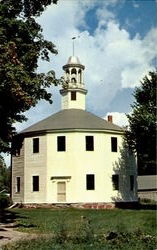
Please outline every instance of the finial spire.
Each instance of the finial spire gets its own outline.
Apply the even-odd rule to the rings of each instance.
[[[77,37],[72,37],[73,43],[73,57],[74,55],[74,41],[76,38]]]
[[[73,57],[75,53],[75,46],[74,41],[75,39],[81,37],[79,36],[75,37],[72,37],[73,43]]]

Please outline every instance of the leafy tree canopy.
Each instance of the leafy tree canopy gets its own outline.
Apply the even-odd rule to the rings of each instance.
[[[152,71],[154,72],[149,72],[149,75],[144,77],[144,78],[141,82],[141,86],[135,89],[134,95],[135,101],[132,107],[133,111],[131,115],[128,115],[130,130],[126,134],[126,138],[129,145],[131,149],[137,153],[138,163],[138,170],[140,175],[147,174],[155,174],[156,148],[156,105],[157,77],[157,71]]]
[[[1,0],[0,3],[0,77],[0,133],[0,152],[6,152],[10,150],[9,146],[12,136],[15,132],[15,128],[13,126],[13,122],[20,122],[27,119],[22,113],[34,106],[35,106],[40,99],[45,99],[51,103],[51,94],[46,91],[46,88],[53,84],[57,85],[60,81],[55,79],[55,73],[52,71],[46,74],[37,72],[38,62],[39,59],[49,61],[49,53],[57,54],[57,51],[53,43],[44,39],[42,32],[41,26],[37,23],[35,18],[41,14],[44,11],[45,7],[52,3],[57,3],[57,0]]]
[[[6,166],[3,158],[0,154],[0,192],[8,192],[9,194],[10,190],[10,175],[11,171],[10,170],[10,166],[8,169]]]

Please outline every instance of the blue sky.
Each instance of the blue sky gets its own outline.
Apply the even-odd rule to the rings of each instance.
[[[157,11],[156,4],[155,0],[129,0],[123,1],[119,0],[121,1],[117,1],[116,7],[115,5],[109,5],[108,9],[115,14],[116,17],[119,21],[121,29],[122,28],[126,28],[132,38],[133,37],[138,33],[139,33],[141,37],[144,37],[151,27],[155,27],[157,22],[157,17],[156,13]],[[88,31],[92,34],[97,26],[98,24],[98,20],[96,14],[97,8],[101,7],[105,1],[98,0],[96,6],[93,6],[87,13],[85,19],[88,26]],[[84,26],[79,26],[80,30],[84,30]]]
[[[45,38],[53,42],[58,50],[58,55],[51,57],[50,63],[40,61],[38,71],[43,72],[47,72],[54,69],[58,78],[63,75],[62,66],[67,62],[68,58],[72,53],[72,42],[71,38],[74,36],[80,36],[75,43],[75,53],[85,67],[85,83],[88,93],[86,101],[87,105],[87,110],[96,114],[104,118],[108,114],[113,114],[113,121],[120,125],[126,125],[125,113],[131,112],[131,105],[133,102],[133,98],[132,94],[136,86],[139,86],[141,80],[147,72],[154,68],[157,55],[157,51],[156,47],[157,41],[157,1],[155,0],[74,0],[59,0],[57,5],[51,5],[45,11],[37,20],[41,24]],[[52,87],[49,91],[53,93],[53,106],[41,100],[36,107],[25,113],[29,120],[21,124],[16,124],[18,131],[60,110],[60,102],[59,87]]]

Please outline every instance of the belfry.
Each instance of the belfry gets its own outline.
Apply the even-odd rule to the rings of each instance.
[[[60,92],[62,96],[62,109],[67,109],[74,108],[81,109],[85,110],[85,97],[87,93],[87,90],[85,89],[83,73],[85,68],[80,62],[77,56],[70,56],[66,65],[63,66],[65,83],[63,86],[63,89],[60,90]]]

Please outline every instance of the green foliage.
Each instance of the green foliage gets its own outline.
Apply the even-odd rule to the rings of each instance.
[[[94,241],[94,230],[93,225],[87,220],[89,219],[86,219],[80,223],[76,230],[75,234],[73,236],[73,242],[76,243],[80,244],[85,243],[90,243],[88,242],[93,243]]]
[[[10,184],[11,172],[10,168],[7,168],[4,162],[4,160],[2,156],[0,154],[0,192],[4,190],[5,192],[9,193],[10,191]]]
[[[57,230],[62,231],[58,229],[64,227],[65,231],[68,231],[70,235],[79,232],[81,226],[83,227],[81,218],[84,217],[90,222],[90,227],[94,228],[94,232],[101,234],[105,234],[111,231],[117,231],[121,232],[124,227],[124,231],[128,231],[130,232],[134,231],[138,228],[142,230],[145,234],[149,234],[153,235],[156,234],[156,210],[123,210],[119,209],[107,210],[89,210],[67,209],[46,209],[42,208],[34,209],[22,209],[15,209],[11,211],[15,212],[18,216],[17,224],[21,224],[20,230],[25,232],[40,233],[48,233],[57,232]],[[29,223],[37,226],[31,228],[23,227],[21,225],[28,225]],[[58,224],[60,228],[56,228]],[[63,222],[64,226],[62,225],[60,226]]]
[[[134,105],[132,106],[133,110],[132,114],[128,115],[127,116],[129,120],[129,124],[130,130],[126,132],[126,139],[128,144],[131,149],[137,153],[138,161],[138,170],[140,175],[147,174],[155,174],[156,163],[156,102],[157,80],[157,71],[149,72],[149,75],[144,77],[143,81],[141,81],[141,86],[135,89],[134,95],[135,99]]]
[[[155,249],[157,242],[156,238],[151,235],[145,234],[140,230],[138,229],[132,232],[125,232],[124,230],[120,232],[118,231],[111,231],[106,234],[93,234],[94,230],[94,224],[91,229],[90,237],[86,238],[82,237],[87,229],[86,235],[90,234],[88,230],[84,224],[82,228],[80,225],[81,230],[77,232],[77,239],[75,234],[71,235],[71,237],[67,237],[68,234],[66,232],[66,236],[61,234],[61,235],[56,234],[54,235],[40,236],[33,240],[25,240],[4,246],[3,250],[12,250],[16,249],[23,250],[27,249],[38,250],[46,250],[59,249],[61,250],[66,249],[71,250],[75,249],[80,250],[84,250],[93,249],[91,250],[100,249],[108,250],[111,249],[128,250],[132,249],[139,250],[143,249],[144,250],[151,250]]]
[[[65,249],[72,250],[89,250],[101,249],[105,250],[114,249],[128,250],[132,249],[139,250],[154,250],[157,242],[155,238],[156,232],[156,211],[142,210],[122,210],[118,209],[110,210],[89,210],[67,209],[44,209],[41,208],[37,209],[15,209],[11,210],[17,215],[17,224],[20,224],[18,230],[30,233],[37,233],[37,238],[28,240],[28,239],[7,245],[2,249],[7,250],[12,250],[16,249],[23,250],[27,249],[38,250],[50,250],[57,249],[61,250]],[[30,226],[32,225],[36,225],[36,227]]]
[[[10,150],[9,144],[15,131],[13,123],[17,121],[20,122],[27,119],[22,113],[34,106],[35,106],[40,99],[44,99],[51,103],[51,94],[46,91],[46,88],[50,87],[52,84],[56,85],[60,82],[55,77],[54,71],[52,71],[47,74],[37,72],[38,62],[39,59],[49,61],[49,53],[57,54],[57,51],[53,43],[44,39],[41,27],[36,21],[35,17],[40,15],[44,11],[45,7],[52,3],[57,3],[57,0],[0,0],[0,62],[1,66],[0,71],[0,76],[1,80],[0,85],[0,118],[1,122],[0,129],[0,152],[6,152]]]
[[[63,222],[65,221],[61,221],[54,226],[56,226],[54,232],[55,238],[55,242],[58,244],[64,244],[68,239],[68,230],[67,225]]]
[[[2,210],[8,207],[10,203],[10,198],[5,194],[7,193],[0,193],[0,210]]]

